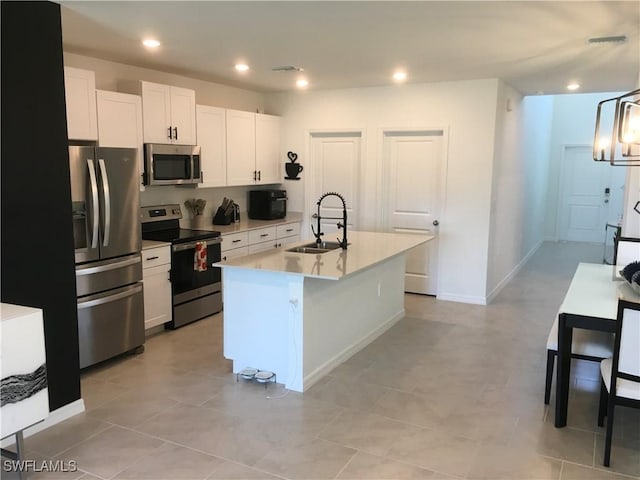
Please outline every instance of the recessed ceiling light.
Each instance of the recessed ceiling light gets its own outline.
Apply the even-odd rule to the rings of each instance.
[[[301,78],[296,81],[296,86],[299,88],[306,88],[308,85],[308,80],[304,79],[305,78]]]
[[[394,81],[398,82],[402,82],[406,80],[407,76],[406,72],[402,71],[396,71],[393,75],[392,77]]]
[[[566,86],[567,90],[574,91],[580,88],[580,84],[575,82],[571,82],[573,83],[570,83]]]
[[[146,39],[142,42],[145,47],[152,48],[156,48],[160,46],[160,42],[158,40],[154,39]]]
[[[249,70],[249,66],[247,64],[241,63],[239,63],[234,66],[234,68],[239,72],[245,72]]]

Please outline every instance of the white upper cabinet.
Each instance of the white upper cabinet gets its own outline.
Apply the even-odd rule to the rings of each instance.
[[[68,138],[75,140],[97,140],[98,136],[97,127],[96,100],[95,75],[94,72],[71,67],[64,67],[65,89],[65,97],[67,118]]]
[[[200,188],[225,186],[227,179],[226,123],[226,110],[222,108],[199,105],[196,105],[196,112],[197,138],[201,151],[200,160],[203,179],[203,183],[196,185]]]
[[[280,183],[280,118],[275,116],[254,113],[234,110],[227,110],[227,185],[247,185]]]
[[[116,92],[96,90],[98,126],[98,138],[99,146],[106,147],[133,148],[141,148],[143,143],[142,120],[142,104],[140,96]]]
[[[227,162],[227,185],[248,185],[255,184],[257,179],[257,173],[255,165],[256,140],[255,119],[255,114],[250,112],[231,110],[227,110],[226,115]]]
[[[144,143],[154,143],[196,145],[195,91],[188,89],[142,81],[141,86],[143,115]]]
[[[255,114],[255,127],[256,169],[258,172],[257,184],[267,184],[280,183],[281,179],[280,144],[280,117],[262,114]]]
[[[143,157],[143,134],[142,105],[141,96],[115,92],[96,90],[98,129],[98,144],[102,147],[136,148],[138,152],[138,159],[140,178],[140,184],[142,189]]]

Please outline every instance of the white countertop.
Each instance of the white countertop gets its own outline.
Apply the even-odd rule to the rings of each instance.
[[[223,263],[214,264],[223,268],[232,268],[267,271],[298,275],[309,277],[337,280],[364,269],[397,255],[434,238],[429,235],[349,231],[348,236],[349,245],[347,250],[337,249],[321,254],[290,253],[287,249],[310,243],[314,240],[289,244],[281,248],[238,258],[233,258]]]
[[[171,245],[171,243],[167,242],[158,241],[150,240],[144,240],[143,238],[142,243],[142,248],[141,248],[143,251],[148,249]]]
[[[198,230],[217,231],[223,235],[233,233],[280,225],[288,223],[297,223],[302,221],[303,214],[299,212],[289,212],[285,218],[272,220],[257,220],[249,219],[246,212],[241,212],[241,221],[236,223],[232,223],[228,225],[221,225],[209,224],[197,227]],[[191,228],[191,219],[183,219],[179,220],[181,228]]]

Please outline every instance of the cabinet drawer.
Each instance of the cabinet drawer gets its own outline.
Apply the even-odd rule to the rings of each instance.
[[[222,240],[221,251],[223,252],[245,246],[247,246],[249,242],[249,237],[247,232],[240,232],[231,234],[223,235]]]
[[[277,247],[275,240],[274,241],[270,241],[259,243],[251,244],[248,249],[250,254],[261,252],[269,250],[274,249]]]
[[[160,265],[170,264],[171,258],[170,246],[162,246],[144,250],[143,249],[142,254],[143,269],[154,267]]]
[[[266,242],[270,240],[274,240],[277,238],[276,231],[276,227],[268,227],[249,231],[249,244],[253,245],[257,243]]]
[[[244,247],[226,250],[222,255],[222,257],[221,261],[223,262],[230,259],[245,256],[249,254],[249,248],[248,246],[244,246]]]
[[[300,223],[292,223],[290,224],[280,225],[276,227],[277,229],[277,238],[279,239],[287,237],[299,235],[300,233]]]

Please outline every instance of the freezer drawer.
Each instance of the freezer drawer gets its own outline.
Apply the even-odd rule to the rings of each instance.
[[[136,284],[102,293],[78,299],[78,321],[80,368],[84,368],[135,348],[143,344],[145,339],[144,329],[143,288],[141,282]]]
[[[80,297],[106,291],[112,289],[125,285],[132,284],[142,280],[142,263],[140,253],[124,257],[81,265],[76,265],[76,278],[77,296]]]

